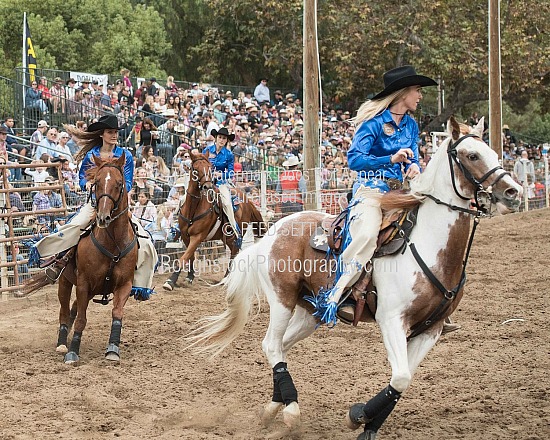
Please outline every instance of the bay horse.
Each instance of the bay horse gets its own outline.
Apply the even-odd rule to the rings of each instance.
[[[203,241],[212,240],[221,240],[230,250],[232,260],[240,249],[240,243],[229,224],[219,201],[219,193],[213,181],[212,165],[204,154],[190,152],[192,163],[189,184],[184,202],[180,206],[178,212],[178,222],[181,238],[187,247],[179,261],[179,265],[162,287],[166,290],[172,291],[176,285],[182,269],[188,267],[187,283],[192,284],[195,275],[194,264],[196,250]],[[235,219],[243,235],[251,228],[255,237],[261,237],[267,229],[260,213],[251,201],[249,201],[245,193],[236,188],[232,188],[232,192],[236,193],[240,202],[235,213]]]
[[[102,303],[106,305],[108,294],[113,293],[112,322],[110,336],[105,355],[106,360],[120,361],[119,345],[122,327],[123,309],[131,293],[138,252],[137,236],[128,213],[128,198],[124,176],[125,155],[116,159],[104,160],[93,155],[95,166],[87,171],[87,176],[92,183],[97,213],[95,222],[88,235],[81,238],[77,246],[75,258],[70,261],[58,281],[58,296],[60,304],[58,341],[56,351],[65,354],[65,363],[72,364],[78,362],[82,335],[87,323],[86,314],[89,302],[95,295],[103,295]],[[67,348],[68,334],[74,321],[74,331],[70,346]],[[76,299],[70,308],[72,286],[76,285]]]
[[[456,309],[463,294],[466,263],[475,230],[481,212],[470,207],[471,199],[484,193],[503,215],[518,209],[522,189],[499,164],[497,154],[482,141],[483,120],[470,132],[451,118],[447,127],[449,136],[434,155],[424,172],[411,181],[411,192],[393,191],[380,197],[383,213],[393,212],[396,208],[417,209],[416,224],[409,235],[403,251],[374,260],[372,279],[376,291],[377,307],[373,313],[381,331],[392,373],[389,385],[365,403],[354,404],[347,413],[347,424],[351,429],[364,428],[357,440],[372,440],[410,384],[417,367],[441,335],[444,319]],[[261,345],[273,371],[274,386],[272,398],[262,411],[261,420],[267,426],[283,407],[283,421],[291,431],[299,426],[301,414],[297,401],[298,394],[287,365],[287,355],[292,346],[312,334],[321,322],[312,314],[314,309],[307,296],[319,299],[323,290],[332,287],[334,271],[328,270],[326,255],[310,247],[310,239],[318,226],[331,217],[319,212],[301,212],[282,219],[270,227],[265,236],[254,245],[242,251],[233,262],[230,273],[225,280],[227,309],[219,315],[204,318],[189,336],[190,347],[216,356],[244,330],[254,300],[259,301],[262,293],[266,295],[270,310],[269,327]],[[373,320],[365,310],[360,320]],[[472,216],[475,227],[470,231]]]

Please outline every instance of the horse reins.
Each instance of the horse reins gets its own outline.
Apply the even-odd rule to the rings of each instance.
[[[95,236],[92,228],[90,232],[90,237],[92,242],[100,252],[110,260],[110,264],[103,283],[103,291],[101,300],[92,299],[95,302],[105,305],[109,303],[109,286],[115,265],[133,249],[137,243],[137,232],[134,225],[130,222],[133,233],[133,239],[125,248],[121,250],[116,241],[108,229],[106,229],[107,234],[115,244],[119,252],[118,255],[113,254],[103,246]],[[124,186],[121,186],[120,192],[116,201],[110,194],[104,193],[96,197],[94,201],[91,197],[96,188],[95,182],[90,189],[89,201],[96,210],[102,196],[111,199],[114,205],[110,212],[111,214],[117,210],[124,194]],[[112,164],[106,164],[101,167],[111,167],[115,168],[123,175],[125,174],[119,166]],[[111,222],[115,220],[128,211],[128,206],[111,219]]]
[[[467,180],[474,186],[474,197],[476,210],[461,207],[444,202],[430,194],[422,194],[437,204],[446,206],[451,210],[474,216],[474,224],[470,233],[462,267],[461,277],[457,285],[451,289],[447,289],[429,268],[418,252],[414,243],[410,242],[409,236],[402,231],[401,226],[397,225],[399,232],[405,239],[415,259],[425,275],[443,296],[441,301],[428,317],[411,327],[407,340],[414,338],[429,328],[436,322],[441,319],[465,284],[466,280],[466,268],[477,227],[481,217],[486,216],[486,209],[480,205],[478,198],[480,192],[486,192],[482,185],[491,175],[504,167],[499,165],[490,170],[477,180],[465,166],[458,160],[456,147],[465,139],[471,137],[479,139],[477,135],[469,134],[461,137],[454,143],[450,142],[447,151],[453,188],[457,196],[463,200],[471,200],[471,198],[463,196],[458,190],[456,185],[453,161]],[[510,172],[503,172],[498,175],[489,187],[493,186]],[[490,193],[491,201],[495,200],[491,190]]]

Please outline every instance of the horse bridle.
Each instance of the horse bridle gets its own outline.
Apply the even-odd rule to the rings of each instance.
[[[205,173],[203,173],[203,175],[199,180],[197,183],[199,191],[199,195],[191,194],[193,193],[188,192],[189,195],[194,198],[199,199],[201,198],[201,194],[204,190],[207,191],[212,190],[214,186],[214,184],[211,180],[207,180],[207,177]],[[196,162],[207,160],[205,159],[199,158],[201,159],[196,160]],[[197,171],[192,165],[192,171],[194,171],[198,173],[198,169]],[[209,182],[212,186],[206,186]],[[200,183],[204,180],[202,179],[206,180],[204,183]],[[193,176],[190,177],[193,178]],[[195,164],[194,162],[193,165]]]
[[[102,197],[107,197],[112,201],[114,205],[110,212],[110,216],[119,209],[119,205],[122,199],[124,190],[124,182],[123,182],[117,199],[107,193],[103,193],[98,196],[94,194],[97,187],[95,181],[90,188],[89,199],[90,197],[90,202],[96,210]],[[117,169],[124,177],[124,171],[118,166],[114,164],[105,164],[99,168],[110,167]],[[111,221],[115,220],[128,210],[128,207],[113,217]],[[95,196],[95,200],[91,197],[93,193]]]
[[[487,209],[480,201],[480,196],[486,195],[490,198],[491,203],[495,203],[496,199],[492,192],[492,187],[505,176],[511,173],[504,171],[503,167],[499,165],[490,170],[486,173],[478,180],[472,174],[461,162],[458,158],[457,147],[461,142],[468,138],[475,138],[481,141],[478,135],[468,134],[461,137],[454,142],[450,142],[447,151],[451,175],[451,179],[454,191],[457,196],[463,200],[469,200],[472,198],[464,196],[460,193],[456,185],[455,173],[453,163],[454,162],[462,173],[468,182],[472,184],[474,188],[474,200],[476,208],[475,215],[479,213],[487,214]],[[495,180],[485,189],[482,184],[498,170],[503,170],[503,172],[496,176]],[[475,213],[471,209],[469,213]]]
[[[436,308],[425,318],[411,327],[407,340],[414,338],[429,328],[436,322],[441,320],[458,294],[464,286],[466,281],[466,268],[477,227],[481,217],[487,215],[487,208],[480,203],[479,198],[480,194],[485,193],[490,197],[492,203],[496,202],[491,188],[505,176],[511,174],[505,171],[496,176],[495,180],[485,189],[482,184],[498,170],[503,170],[502,166],[497,166],[487,172],[478,181],[458,158],[457,147],[461,142],[470,137],[480,139],[476,135],[468,134],[457,139],[454,143],[450,141],[447,150],[453,187],[457,196],[463,200],[471,200],[459,192],[456,183],[453,162],[463,174],[466,179],[474,186],[474,197],[476,209],[468,209],[447,203],[429,194],[422,194],[437,204],[444,205],[452,210],[462,212],[474,216],[474,223],[468,241],[462,265],[461,277],[457,285],[451,289],[446,288],[424,261],[416,248],[399,224],[397,227],[400,235],[404,237],[410,249],[413,256],[430,282],[442,295],[442,299]]]

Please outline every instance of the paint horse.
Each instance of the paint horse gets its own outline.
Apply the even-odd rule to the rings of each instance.
[[[78,362],[82,335],[87,323],[86,314],[89,302],[96,295],[102,294],[104,299],[96,301],[104,304],[108,303],[107,297],[113,293],[112,323],[109,341],[105,354],[107,360],[120,361],[119,349],[123,315],[123,309],[131,293],[138,252],[137,237],[128,213],[128,198],[124,176],[125,155],[116,159],[104,160],[93,155],[95,166],[87,171],[88,180],[92,182],[92,190],[95,196],[96,219],[88,233],[83,235],[76,248],[76,256],[70,258],[58,281],[58,296],[60,304],[58,341],[56,351],[65,354],[65,363],[73,364]],[[48,283],[45,275],[39,274],[32,285],[27,286],[28,292]],[[76,286],[76,299],[70,307],[72,286]],[[70,346],[67,349],[69,332],[74,323],[74,331]]]
[[[225,246],[229,247],[232,260],[240,249],[240,241],[231,228],[223,211],[219,197],[219,192],[212,180],[212,165],[205,155],[190,152],[192,163],[189,185],[184,203],[180,206],[178,214],[178,222],[181,238],[186,246],[186,250],[179,260],[179,265],[162,287],[166,290],[172,291],[176,285],[182,268],[188,268],[187,282],[191,284],[194,279],[194,267],[195,251],[203,241],[212,240],[222,240]],[[242,191],[232,188],[240,200],[237,211],[235,211],[235,220],[244,235],[251,228],[250,233],[260,238],[267,229],[258,210]]]
[[[358,440],[372,440],[409,385],[419,364],[441,336],[444,318],[453,313],[461,300],[465,278],[465,265],[472,240],[469,240],[471,220],[477,225],[480,211],[471,209],[471,199],[478,196],[491,199],[502,214],[518,210],[522,189],[499,164],[497,154],[482,141],[483,120],[470,134],[452,118],[447,125],[449,136],[434,155],[425,171],[411,182],[410,193],[394,191],[381,196],[381,204],[384,214],[399,208],[416,209],[416,226],[410,231],[404,251],[375,260],[372,281],[377,292],[377,306],[373,316],[380,327],[392,372],[390,384],[368,401],[351,406],[347,416],[347,425],[353,429],[365,427]],[[305,298],[333,285],[327,282],[326,258],[309,245],[311,235],[329,216],[323,213],[304,212],[280,219],[258,243],[240,253],[233,262],[232,270],[225,281],[228,307],[221,315],[206,318],[189,338],[196,349],[216,355],[229,345],[243,330],[254,300],[265,294],[270,307],[270,322],[262,347],[273,370],[274,386],[272,399],[263,410],[262,422],[267,425],[283,407],[283,420],[291,431],[300,424],[300,411],[297,402],[297,391],[287,365],[287,354],[294,344],[312,334],[320,322],[312,314],[312,306]],[[393,270],[377,270],[391,267],[398,268],[398,277]],[[370,318],[365,310],[361,320]]]

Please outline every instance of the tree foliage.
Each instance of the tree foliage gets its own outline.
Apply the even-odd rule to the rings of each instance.
[[[140,5],[134,7],[128,0],[67,0],[62,2],[58,0],[21,0],[15,3],[9,0],[0,0],[0,12],[5,20],[0,24],[0,30],[6,63],[12,68],[21,63],[22,25],[23,11],[31,11],[27,16],[40,67],[45,68],[115,74],[119,72],[121,67],[128,68],[137,74],[164,74],[162,62],[171,48],[164,26],[163,20],[154,8]]]
[[[123,66],[140,75],[160,75],[165,72],[177,78],[254,86],[262,75],[270,76],[271,84],[298,91],[302,84],[302,36],[303,0],[208,0],[159,0],[154,3],[143,0],[18,0],[0,0],[0,11],[5,19],[0,24],[0,43],[5,55],[4,72],[20,62],[22,10],[31,11],[29,18],[40,66],[115,74]],[[438,0],[427,2],[416,0],[384,0],[380,2],[366,2],[362,0],[318,0],[318,38],[323,87],[326,96],[357,104],[382,88],[382,73],[388,69],[407,63],[414,64],[418,72],[444,80],[446,105],[442,119],[469,104],[488,99],[488,19],[487,2]],[[508,0],[501,5],[502,73],[503,97],[516,110],[524,108],[532,98],[550,101],[550,93],[542,78],[550,79],[550,37],[547,24],[550,18],[550,2]],[[428,90],[426,104],[435,106],[435,90]]]

